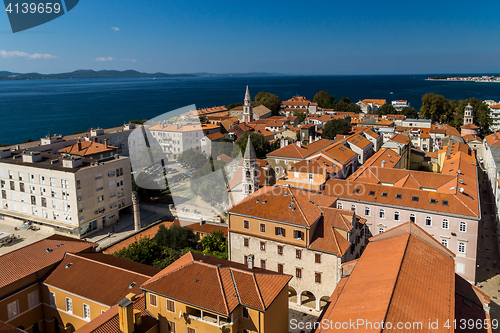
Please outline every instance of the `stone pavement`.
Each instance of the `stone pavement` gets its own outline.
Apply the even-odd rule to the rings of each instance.
[[[309,308],[305,306],[299,306],[296,302],[292,301],[293,302],[289,302],[289,333],[311,332],[310,330],[305,328],[299,329],[298,326],[298,322],[305,323],[302,325],[306,325],[306,323],[313,323],[317,320],[321,313],[321,311],[316,311],[315,309]]]
[[[486,180],[483,184],[484,173],[480,171],[479,177],[481,196],[481,205],[482,217],[485,221],[479,223],[478,232],[477,264],[476,271],[476,280],[481,286],[481,290],[491,298],[490,309],[490,313],[491,319],[498,319],[500,322],[500,259],[498,241],[496,230],[497,221],[490,216],[495,215],[494,202],[495,201],[490,191]],[[488,189],[486,193],[482,193],[484,189]],[[493,332],[500,332],[499,328]],[[493,263],[496,259],[496,265]]]
[[[134,229],[134,223],[133,214],[128,214],[121,217],[119,223],[104,228],[84,239],[99,244],[97,251],[100,251],[125,239],[137,233]],[[141,230],[149,226],[166,220],[163,214],[141,209],[140,211],[141,215]]]

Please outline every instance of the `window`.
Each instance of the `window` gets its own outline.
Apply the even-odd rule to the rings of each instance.
[[[296,257],[297,259],[301,259],[302,250],[296,249]]]
[[[42,207],[47,207],[47,202],[46,198],[41,198],[41,203]]]
[[[379,218],[384,219],[385,219],[385,211],[384,209],[380,209],[379,214]]]
[[[443,219],[442,224],[442,229],[448,229],[449,227],[449,223],[448,219]]]
[[[261,269],[266,269],[266,261],[267,260],[261,259],[260,264],[261,262]]]
[[[28,301],[29,307],[30,309],[34,307],[39,304],[39,302],[38,291],[37,290],[28,294]]]
[[[283,274],[284,270],[284,266],[283,264],[279,264],[278,262],[277,267],[278,273]]]
[[[22,181],[24,180],[24,176],[22,172],[19,172],[19,180]]]
[[[316,271],[315,276],[315,282],[317,283],[321,283],[321,273],[317,273]]]
[[[8,304],[7,306],[8,312],[8,316],[9,320],[19,315],[19,311],[18,300]]]
[[[247,220],[243,220],[243,225],[244,229],[249,229],[249,221]]]
[[[19,185],[20,189],[21,192],[25,192],[25,188],[24,183],[20,183]]]
[[[397,210],[395,213],[394,211],[394,221],[400,221],[400,214]]]
[[[264,242],[260,242],[260,249],[261,251],[265,251],[265,247],[266,243]]]
[[[0,188],[5,188],[6,187],[5,183],[6,184],[4,180],[0,180]]]
[[[104,189],[104,186],[103,185],[99,185],[96,187],[96,191],[100,191]]]
[[[7,194],[6,190],[3,190],[1,191],[2,199],[7,199],[7,195],[6,192]]]
[[[464,254],[466,251],[466,246],[465,242],[460,242],[459,240],[458,245],[458,253],[460,253]]]
[[[364,212],[365,216],[370,216],[371,211],[370,213],[370,207],[366,206],[368,207],[365,207],[365,211]]]
[[[285,235],[286,233],[284,228],[280,227],[276,227],[275,229],[275,233],[276,235],[285,237]]]
[[[427,216],[425,220],[425,225],[427,226],[431,226],[432,224],[432,218],[431,216]]]
[[[175,312],[175,304],[173,300],[171,300],[167,299],[166,301],[166,305],[167,311],[171,312]]]
[[[31,203],[32,205],[36,205],[36,197],[35,196],[31,196],[30,200],[31,198]]]
[[[86,319],[90,320],[90,309],[89,305],[85,304],[83,304],[83,318]]]
[[[303,232],[299,230],[294,230],[294,238],[299,240],[303,240]]]
[[[193,328],[187,327],[187,333],[196,333],[196,330]]]
[[[177,332],[175,330],[175,322],[169,321],[167,319],[167,326],[168,324],[167,331],[169,333],[173,333]]]
[[[343,207],[342,203],[338,202],[337,205],[337,209],[343,209]]]
[[[277,247],[277,251],[278,255],[283,255],[283,247],[282,245],[278,245]]]
[[[316,253],[315,256],[315,263],[321,263],[321,254]]]
[[[462,232],[466,232],[466,223],[465,221],[461,221],[459,227],[459,231]]]
[[[312,184],[313,180],[313,175],[311,174],[309,174],[308,179],[309,177],[309,182],[311,182]]]
[[[98,196],[97,199],[98,202],[102,202],[104,200],[104,196],[102,195],[100,196]]]
[[[447,248],[448,248],[448,240],[446,239],[441,239],[441,244]]]
[[[249,238],[244,238],[244,247],[249,247]]]
[[[300,268],[296,268],[296,278],[300,278],[299,279],[302,277],[302,269]]]
[[[354,205],[351,205],[351,212],[352,210],[355,214],[356,212],[356,205],[352,204]]]
[[[8,173],[9,171],[9,179],[13,179],[14,174],[12,170],[11,172],[9,169]]]
[[[242,317],[248,319],[249,319],[249,313],[248,308],[244,307],[242,307]]]
[[[65,300],[66,308],[66,312],[72,313],[73,308],[72,307],[72,301],[71,299],[66,297]]]
[[[260,223],[260,232],[265,233],[266,231],[266,225],[264,223]]]
[[[384,232],[385,230],[385,228],[381,227],[379,227],[378,232],[380,234]]]
[[[244,264],[247,265],[248,263],[248,256],[244,255]]]
[[[42,175],[39,176],[40,180],[40,184],[45,184],[45,177]]]
[[[11,190],[15,190],[15,185],[13,181],[10,181],[10,188]]]
[[[54,187],[56,186],[56,182],[54,177],[50,177],[50,186]]]
[[[155,294],[151,294],[150,292],[149,297],[149,304],[152,306],[156,307],[157,305],[157,296]]]
[[[55,306],[56,304],[55,293],[53,292],[49,292],[49,301],[50,305]]]
[[[415,223],[416,219],[416,218],[415,214],[411,213],[410,216],[410,221],[414,223]]]

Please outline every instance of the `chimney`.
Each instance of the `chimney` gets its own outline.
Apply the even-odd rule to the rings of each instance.
[[[135,328],[134,325],[134,317],[133,304],[132,300],[135,295],[131,293],[127,295],[127,297],[122,300],[118,303],[119,317],[120,332],[125,333],[133,333]]]
[[[253,269],[254,267],[254,255],[252,254],[250,254],[247,259],[247,264],[249,269]]]
[[[81,141],[81,139],[78,139],[77,146],[77,150],[80,151],[82,150]]]
[[[382,160],[381,165],[381,167],[385,167],[386,163],[386,161],[384,160]]]
[[[108,139],[106,139],[104,140],[105,148],[108,148]]]
[[[98,139],[96,135],[93,139],[93,142],[98,142]]]
[[[204,225],[205,223],[206,222],[202,219],[204,218],[200,218],[200,226]]]
[[[301,148],[299,147],[301,147],[301,142],[299,139],[296,143],[297,147]]]

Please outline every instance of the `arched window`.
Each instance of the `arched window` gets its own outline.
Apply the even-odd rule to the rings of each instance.
[[[442,228],[445,229],[449,229],[449,220],[447,219],[443,219],[442,224]]]
[[[462,232],[466,232],[466,223],[465,221],[461,221],[459,227],[459,231]]]
[[[384,209],[380,209],[379,214],[379,218],[384,219],[385,219],[385,211]]]
[[[396,221],[400,221],[400,214],[397,210],[395,213],[394,211],[394,220]]]
[[[431,216],[427,216],[425,220],[425,225],[427,226],[431,226],[432,224],[432,218]]]
[[[351,212],[352,210],[355,214],[356,212],[356,205],[352,204],[351,207]]]
[[[416,222],[416,218],[415,214],[411,213],[410,216],[410,221],[414,223]]]
[[[371,207],[367,206],[365,208],[365,216],[370,216],[371,210],[370,212],[370,208]]]
[[[341,202],[337,202],[337,209],[343,209],[343,206]]]

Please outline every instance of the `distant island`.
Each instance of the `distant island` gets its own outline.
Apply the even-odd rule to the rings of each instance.
[[[102,70],[98,71],[90,70],[77,70],[72,72],[55,74],[25,73],[15,73],[7,71],[0,71],[0,80],[30,80],[53,79],[86,79],[109,78],[151,78],[174,77],[186,77],[209,76],[246,76],[269,75],[276,75],[274,74],[261,72],[243,73],[232,73],[220,74],[204,73],[182,74],[168,74],[159,72],[155,73],[144,73],[133,70],[118,71],[116,70]]]
[[[433,77],[430,77],[425,80],[432,81],[449,81],[468,82],[500,82],[500,77],[496,76],[476,76],[464,77],[442,76],[437,76]]]

